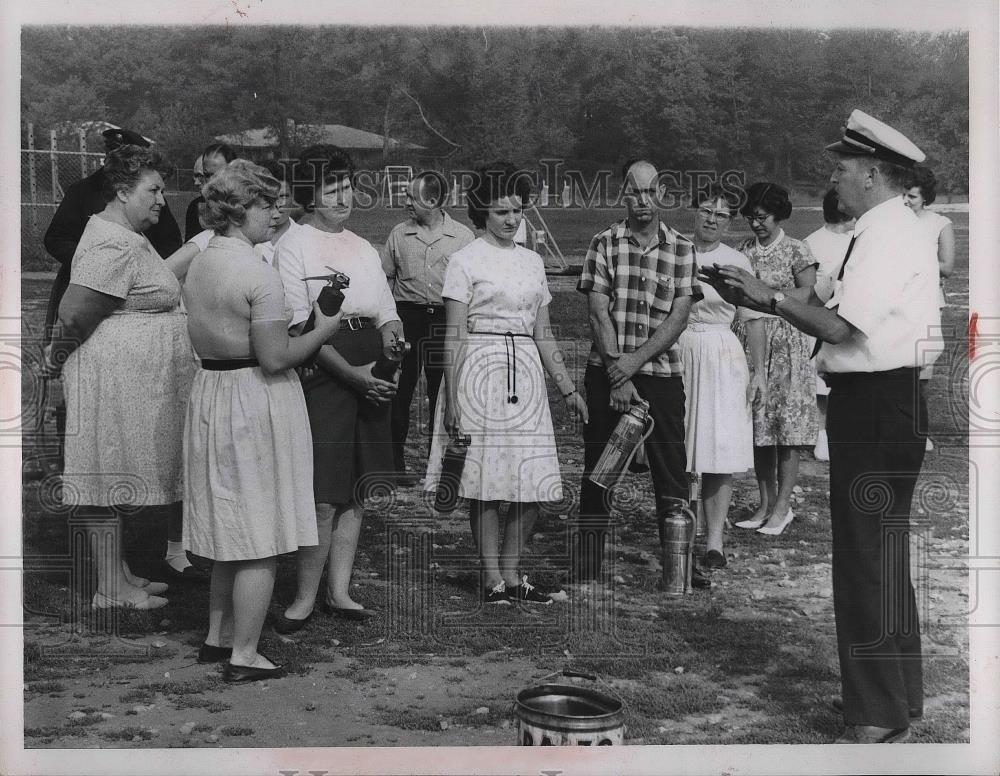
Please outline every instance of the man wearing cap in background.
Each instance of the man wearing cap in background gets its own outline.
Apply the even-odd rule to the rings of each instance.
[[[69,186],[52,219],[43,239],[46,250],[60,265],[50,293],[45,320],[45,338],[46,344],[56,320],[60,303],[69,283],[72,259],[90,216],[103,211],[107,203],[103,193],[104,167]],[[144,233],[161,257],[166,258],[182,246],[180,230],[167,204],[163,205],[159,221]],[[150,146],[150,142],[138,133],[123,128],[114,128],[103,131],[106,153],[122,145]],[[65,406],[58,403],[55,407],[57,431],[60,445],[65,431]],[[28,476],[41,476],[41,470],[35,467]]]
[[[445,315],[441,293],[448,260],[452,254],[474,241],[475,237],[471,230],[452,219],[444,209],[448,199],[449,188],[446,178],[437,171],[424,171],[415,176],[407,188],[405,204],[409,218],[393,228],[381,253],[383,268],[392,287],[398,313],[403,323],[405,339],[413,348],[403,361],[397,392],[392,404],[391,421],[394,461],[399,485],[413,485],[417,478],[405,472],[404,450],[410,422],[410,405],[422,368],[425,373],[429,403],[428,419],[432,424],[444,367],[443,353]]]
[[[926,156],[903,134],[857,109],[851,114],[842,140],[826,147],[838,157],[831,180],[845,212],[857,218],[854,235],[831,289],[819,291],[830,298],[820,299],[813,288],[774,290],[736,266],[709,268],[702,277],[735,303],[775,313],[820,340],[816,366],[830,387],[827,422],[830,456],[830,499],[833,542],[833,589],[843,698],[833,703],[843,714],[846,729],[836,743],[896,743],[908,740],[910,720],[921,718],[923,705],[921,648],[917,610],[909,563],[909,519],[912,497],[924,456],[926,405],[918,389],[918,369],[938,355],[925,345],[940,325],[935,247],[921,240],[918,220],[902,202],[908,170]]]

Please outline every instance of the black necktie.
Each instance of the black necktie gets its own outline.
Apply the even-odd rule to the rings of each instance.
[[[851,239],[847,250],[837,276],[837,280],[838,282],[842,280],[845,270],[846,265],[850,257],[857,238],[855,234]],[[819,351],[824,341],[817,337],[811,356],[811,358],[815,358]]]

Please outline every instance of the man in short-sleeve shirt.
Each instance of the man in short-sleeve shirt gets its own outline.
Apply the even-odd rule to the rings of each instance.
[[[831,179],[844,211],[857,219],[853,238],[832,285],[818,297],[812,288],[771,290],[744,271],[728,266],[709,279],[722,294],[753,309],[767,309],[822,340],[816,366],[830,387],[827,419],[830,459],[830,500],[833,549],[833,587],[845,731],[836,743],[895,743],[908,740],[910,719],[921,717],[923,706],[921,651],[918,616],[909,563],[911,502],[925,451],[926,404],[918,388],[918,370],[939,355],[932,343],[940,323],[936,246],[922,237],[918,218],[903,204],[902,195],[912,167],[925,155],[901,133],[857,109],[851,114],[842,140],[827,147],[838,159]]]
[[[397,393],[393,400],[391,418],[394,464],[403,481],[408,479],[405,473],[404,450],[410,422],[410,405],[422,368],[425,373],[429,406],[428,420],[433,421],[438,393],[444,370],[444,330],[445,316],[441,290],[450,256],[476,239],[470,229],[452,219],[444,209],[448,196],[448,185],[443,175],[430,171],[417,175],[407,188],[406,207],[409,218],[393,228],[381,253],[383,268],[391,284],[398,314],[402,321],[406,341],[411,343],[413,349],[403,360]]]
[[[692,243],[659,219],[658,204],[664,192],[655,166],[640,160],[625,166],[623,198],[628,216],[592,238],[577,290],[588,295],[589,318],[593,342],[585,378],[590,423],[584,428],[585,470],[581,488],[580,527],[574,546],[573,575],[578,579],[592,579],[600,573],[609,520],[605,491],[587,479],[622,414],[638,400],[648,401],[655,425],[646,446],[658,513],[665,509],[664,498],[689,499],[684,438],[685,399],[681,361],[675,342],[687,323],[691,304],[703,296],[695,277],[696,267]]]

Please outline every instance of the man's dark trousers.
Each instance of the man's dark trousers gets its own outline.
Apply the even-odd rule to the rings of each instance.
[[[444,371],[444,350],[445,316],[444,307],[437,305],[422,305],[406,302],[397,302],[397,311],[403,324],[405,340],[411,344],[411,351],[403,362],[396,395],[391,407],[391,425],[394,463],[398,472],[405,471],[404,452],[410,421],[410,407],[421,369],[425,372],[429,402],[429,418],[418,417],[418,427],[422,430],[426,421],[433,422],[437,398]]]
[[[588,477],[601,455],[622,414],[610,409],[610,384],[603,366],[588,365],[584,381],[590,419],[584,430],[584,476],[582,482],[578,525],[573,547],[572,572],[577,579],[592,579],[600,575],[605,543],[610,525],[608,491],[593,484]],[[689,491],[684,440],[685,395],[682,377],[655,377],[638,374],[631,378],[638,394],[650,404],[650,412],[655,424],[646,448],[658,515],[661,511],[662,499],[668,497],[688,499]]]
[[[919,713],[923,706],[921,651],[918,613],[910,572],[909,551],[911,502],[924,455],[926,405],[918,389],[915,369],[901,369],[888,372],[833,374],[826,378],[830,388],[826,428],[830,447],[830,489],[833,548],[833,592],[843,697],[844,720],[847,725],[872,725],[895,729],[908,727],[910,710]]]

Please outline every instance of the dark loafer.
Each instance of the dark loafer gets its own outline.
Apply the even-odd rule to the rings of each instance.
[[[281,614],[275,614],[273,628],[278,634],[286,635],[294,633],[305,627],[314,614],[311,612],[308,616],[302,619],[297,619],[289,618]]]
[[[712,587],[712,583],[710,579],[703,574],[698,568],[692,569],[691,583],[692,589],[708,589]]]
[[[727,561],[723,553],[713,549],[707,551],[704,556],[701,563],[704,568],[712,570],[725,568],[727,564]]]
[[[843,714],[843,703],[842,698],[838,696],[833,698],[831,701],[831,706],[837,714]],[[923,716],[923,711],[911,708],[908,711],[908,715],[911,720],[920,720]]]
[[[211,645],[203,643],[200,648],[198,653],[197,662],[203,664],[219,663],[228,660],[232,654],[232,647],[226,647]]]
[[[834,743],[839,744],[871,744],[894,743],[903,743],[909,739],[910,731],[909,727],[896,729],[884,728],[875,726],[855,725],[848,725],[841,736],[836,739]]]
[[[277,678],[283,675],[285,671],[284,666],[278,666],[270,669],[245,666],[234,666],[228,661],[223,669],[222,678],[224,682],[231,683],[243,683]]]
[[[365,621],[374,616],[374,612],[368,609],[347,608],[334,606],[328,603],[324,603],[321,610],[326,614],[343,619],[357,621]]]

